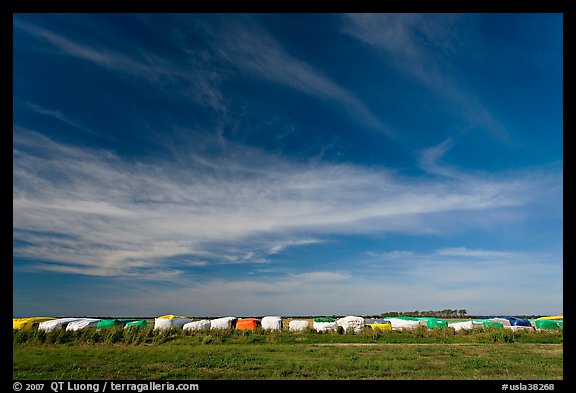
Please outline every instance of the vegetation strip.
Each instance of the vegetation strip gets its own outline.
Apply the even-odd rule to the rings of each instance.
[[[378,379],[497,379],[554,380],[563,378],[563,331],[532,332],[487,328],[471,332],[455,332],[450,329],[417,329],[410,331],[373,331],[368,328],[357,334],[341,334],[329,331],[320,333],[310,329],[302,332],[268,332],[261,330],[228,330],[195,332],[173,329],[154,331],[151,327],[126,329],[114,327],[105,330],[85,329],[77,331],[18,331],[13,333],[13,378],[18,380],[39,379],[53,379],[174,380],[178,379],[211,380],[258,380],[307,379],[311,380]]]

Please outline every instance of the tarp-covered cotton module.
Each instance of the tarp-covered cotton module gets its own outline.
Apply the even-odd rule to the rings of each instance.
[[[509,316],[498,316],[495,318],[500,318],[508,320],[510,322],[510,326],[520,326],[531,327],[531,324],[529,320],[525,318],[520,318]],[[504,326],[508,326],[505,323]]]
[[[509,330],[516,331],[520,330],[533,331],[535,328],[531,326],[516,325],[513,325],[509,326],[504,326],[504,328]]]
[[[211,326],[211,322],[210,320],[202,319],[204,320],[190,322],[186,323],[183,327],[184,330],[198,331],[209,330]]]
[[[144,328],[148,326],[148,321],[146,320],[133,320],[135,321],[130,321],[126,323],[124,327],[125,329],[130,328]]]
[[[487,321],[496,322],[501,324],[503,326],[501,327],[511,326],[511,324],[509,320],[505,318],[498,317],[494,317],[492,318],[488,318]]]
[[[559,321],[558,320],[538,319],[537,318],[534,322],[534,328],[537,330],[557,330],[562,326],[558,323]]]
[[[83,319],[84,318],[57,318],[59,319],[50,320],[43,322],[38,325],[38,329],[47,332],[60,329],[65,329],[69,323]]]
[[[302,331],[306,330],[309,326],[309,322],[306,320],[291,320],[289,323],[289,331]]]
[[[555,316],[548,316],[537,318],[537,320],[563,320],[563,315],[559,315]]]
[[[347,317],[339,318],[336,322],[337,326],[341,327],[345,333],[351,329],[355,334],[359,333],[363,330],[364,326],[364,318],[355,316],[345,316]]]
[[[155,330],[162,329],[178,328],[182,328],[185,324],[193,321],[192,319],[181,316],[177,316],[169,314],[155,318],[155,322],[154,327]]]
[[[378,330],[385,331],[392,330],[392,326],[390,322],[384,319],[377,319],[368,318],[364,319],[364,325],[369,327],[374,330]]]
[[[221,317],[223,318],[218,318],[211,320],[211,324],[210,329],[230,329],[234,327],[236,323],[237,319],[236,317]]]
[[[408,329],[406,330],[414,329],[420,326],[424,326],[427,327],[427,325],[426,321],[418,320],[412,320],[396,318],[387,318],[385,319],[391,323],[392,330],[399,330]]]
[[[84,318],[79,320],[71,322],[66,326],[66,330],[69,331],[74,331],[89,327],[95,327],[97,326],[100,319],[92,318]]]
[[[318,332],[337,330],[338,326],[336,323],[336,319],[335,319],[331,317],[318,317],[320,318],[315,318],[313,321],[313,328]]]
[[[280,331],[282,328],[282,318],[278,316],[264,316],[261,321],[261,325],[264,330],[276,330]]]
[[[460,321],[458,322],[453,322],[448,324],[448,327],[452,327],[455,331],[466,330],[471,330],[480,326],[474,324],[473,321]]]
[[[428,329],[447,328],[448,324],[447,320],[440,319],[432,317],[420,317],[422,318],[418,318],[418,319],[426,321]]]
[[[38,327],[40,323],[48,321],[58,319],[53,317],[27,317],[23,318],[13,318],[13,330],[29,330],[34,329]]]
[[[237,320],[235,328],[238,330],[250,330],[254,331],[255,330],[260,326],[260,322],[258,319],[254,318],[242,318]]]
[[[101,330],[102,329],[106,329],[111,328],[117,326],[123,326],[124,328],[125,322],[122,321],[118,319],[102,319],[98,322],[97,327],[97,329]]]

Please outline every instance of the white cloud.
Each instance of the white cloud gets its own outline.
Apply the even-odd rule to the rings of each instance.
[[[342,272],[332,272],[320,271],[318,272],[310,272],[306,273],[294,274],[290,275],[290,278],[303,281],[312,281],[316,283],[320,282],[329,281],[340,281],[345,280],[351,277],[350,274]]]
[[[221,37],[219,51],[221,56],[242,69],[260,77],[322,99],[338,103],[359,121],[392,137],[396,134],[394,130],[380,121],[364,103],[351,92],[338,84],[309,64],[287,53],[274,39],[271,35],[249,18],[245,18],[241,26],[237,20],[226,20],[224,30],[217,32]]]
[[[94,313],[110,314],[155,316],[171,313],[179,315],[200,316],[325,315],[372,315],[390,311],[433,310],[445,308],[467,309],[469,313],[485,315],[517,315],[526,314],[557,315],[562,314],[563,302],[561,277],[558,264],[544,264],[545,258],[531,257],[527,264],[523,256],[521,269],[517,264],[504,264],[496,261],[470,265],[455,265],[450,261],[435,260],[431,265],[420,264],[408,275],[390,275],[383,271],[375,271],[368,275],[357,275],[343,271],[338,272],[316,271],[303,274],[274,275],[253,280],[223,279],[194,280],[184,285],[160,285],[156,283],[148,284],[144,287],[135,280],[112,291],[101,291],[98,296],[99,302],[93,307]],[[69,315],[82,313],[88,299],[70,299],[64,306],[45,309],[47,313]],[[122,296],[124,292],[139,293],[147,293],[147,302],[143,304],[138,296]],[[430,256],[435,258],[434,254],[419,254],[423,257]],[[558,256],[548,255],[554,259]]]
[[[424,286],[429,286],[439,292],[463,292],[467,290],[478,296],[484,295],[484,291],[500,291],[505,289],[511,292],[523,292],[526,297],[537,297],[540,289],[543,293],[561,292],[562,282],[562,251],[532,251],[473,249],[465,247],[449,247],[425,252],[392,251],[385,253],[369,253],[364,261],[366,275],[376,275],[380,272],[394,272],[395,282],[406,282],[408,287],[420,282]]]
[[[243,16],[240,23],[237,19],[226,19],[222,29],[217,31],[207,30],[202,34],[214,34],[214,47],[209,51],[195,51],[184,46],[180,49],[186,54],[180,54],[179,63],[144,51],[139,47],[124,41],[123,44],[128,50],[121,52],[108,49],[105,43],[89,43],[63,36],[40,26],[30,24],[15,18],[14,27],[46,42],[58,50],[58,53],[87,61],[102,68],[143,79],[163,92],[173,94],[177,92],[191,98],[196,102],[218,111],[225,117],[226,109],[225,100],[219,86],[230,70],[218,63],[223,59],[243,70],[315,97],[341,105],[356,120],[391,137],[395,137],[395,132],[388,126],[381,122],[366,105],[350,91],[339,85],[321,72],[305,62],[289,54],[275,41],[273,37],[248,16]],[[51,111],[51,115],[59,115],[55,112]]]
[[[460,178],[465,176],[456,170],[440,163],[440,161],[445,154],[453,147],[454,143],[453,138],[447,138],[441,143],[435,146],[424,149],[419,153],[419,158],[420,160],[419,165],[426,171],[432,174],[442,175],[443,176]]]
[[[396,250],[394,251],[386,252],[382,253],[371,251],[366,252],[366,255],[370,257],[374,257],[385,260],[388,259],[400,259],[412,256],[414,253],[413,251],[403,250]]]
[[[500,251],[484,250],[479,250],[469,249],[465,247],[456,247],[452,248],[447,248],[436,250],[437,254],[445,256],[466,257],[492,257],[503,258],[511,256],[509,253]]]
[[[51,31],[42,27],[26,23],[16,18],[14,22],[14,27],[48,43],[59,51],[58,53],[87,61],[102,68],[145,80],[161,92],[171,94],[178,93],[193,100],[197,103],[221,112],[225,111],[222,94],[219,89],[220,75],[210,68],[210,60],[200,60],[190,57],[181,60],[180,64],[148,52],[144,52],[140,47],[128,43],[124,44],[129,49],[122,53],[108,49],[102,44],[98,45],[79,42]],[[50,111],[51,115],[58,116],[58,112]]]
[[[470,18],[460,14],[410,14],[394,13],[390,14],[370,13],[352,13],[342,15],[342,31],[374,48],[383,54],[386,61],[412,80],[417,81],[440,97],[447,100],[452,108],[458,108],[459,114],[467,123],[466,128],[481,127],[503,142],[512,143],[511,138],[505,128],[484,104],[474,94],[467,91],[465,85],[451,76],[450,57],[456,53],[461,57],[465,50],[465,29],[470,27]]]
[[[281,252],[290,247],[305,245],[320,243],[322,241],[318,239],[291,239],[293,240],[277,241],[270,247],[269,252],[271,254],[276,254]]]
[[[318,243],[323,235],[339,233],[367,233],[375,231],[389,231],[407,234],[434,231],[440,216],[460,211],[477,212],[485,218],[485,213],[498,208],[527,206],[545,190],[561,191],[561,176],[545,172],[524,172],[469,178],[465,181],[402,177],[388,171],[345,165],[296,163],[263,154],[243,154],[241,146],[234,146],[238,153],[219,157],[203,157],[216,163],[208,168],[193,159],[184,167],[168,162],[129,162],[104,150],[91,150],[60,144],[34,132],[18,129],[14,136],[13,185],[13,226],[15,239],[27,242],[13,250],[15,257],[53,261],[48,265],[37,265],[52,270],[58,265],[74,267],[80,273],[84,268],[88,274],[117,275],[145,274],[145,270],[166,269],[176,273],[187,267],[184,261],[202,260],[211,263],[267,263],[271,256],[288,248]]]

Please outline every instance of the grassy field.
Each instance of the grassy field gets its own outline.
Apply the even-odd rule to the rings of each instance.
[[[14,332],[13,355],[13,378],[18,380],[35,379],[63,380],[82,379],[113,380],[386,380],[563,380],[563,332],[513,332],[501,329],[487,329],[466,333],[456,333],[449,329],[436,330],[419,329],[408,332],[374,332],[367,329],[359,334],[318,333],[311,331],[296,333],[289,332],[235,331],[184,332],[176,330],[154,331],[150,328],[137,331],[115,328],[102,331],[91,329],[74,332]]]

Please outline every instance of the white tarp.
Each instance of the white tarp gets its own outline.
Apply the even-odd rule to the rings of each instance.
[[[186,323],[183,327],[183,330],[192,330],[196,331],[205,330],[209,330],[211,326],[211,321],[207,320],[201,320],[199,321],[195,321]]]
[[[170,315],[162,316],[155,319],[154,326],[154,330],[163,329],[178,328],[182,328],[185,324],[193,321],[192,319],[179,316]]]
[[[69,323],[83,319],[84,318],[58,318],[60,319],[51,320],[43,322],[41,322],[38,326],[38,330],[42,330],[47,332],[52,331],[58,329],[62,329],[66,328]]]
[[[484,324],[482,320],[476,320],[471,322],[473,323],[472,324],[474,328],[483,328],[484,326]]]
[[[337,326],[343,327],[344,332],[351,328],[354,333],[359,333],[363,330],[364,326],[364,318],[355,316],[345,316],[347,317],[339,318],[336,322]]]
[[[418,321],[414,320],[407,320],[396,318],[386,318],[386,320],[390,322],[393,330],[410,329],[414,329],[418,327],[418,326],[422,326],[427,327],[427,325],[426,321],[422,320]]]
[[[337,325],[335,321],[333,322],[318,322],[314,321],[313,324],[314,329],[319,332],[324,331],[333,330],[337,330]]]
[[[495,317],[496,318],[490,318],[487,320],[501,323],[505,327],[510,327],[511,325],[510,321],[508,319]]]
[[[309,327],[309,322],[305,320],[291,320],[289,323],[289,330],[292,331],[302,331]]]
[[[447,327],[451,327],[455,329],[455,331],[466,330],[471,330],[480,326],[482,326],[481,324],[479,325],[473,323],[475,322],[471,321],[461,321],[459,322],[449,323]]]
[[[281,317],[277,316],[266,316],[262,318],[261,323],[262,329],[267,330],[281,330],[282,328],[282,321]]]
[[[535,330],[534,327],[530,326],[515,326],[517,325],[511,326],[506,326],[505,324],[504,328],[507,329],[514,331],[523,330],[531,331]]]
[[[220,318],[214,319],[210,321],[211,323],[210,329],[231,329],[232,327],[233,322],[238,318],[235,317],[224,317]]]
[[[88,327],[95,327],[97,326],[100,319],[88,318],[84,318],[76,321],[73,321],[67,324],[66,329],[68,331],[74,331],[82,329]]]

